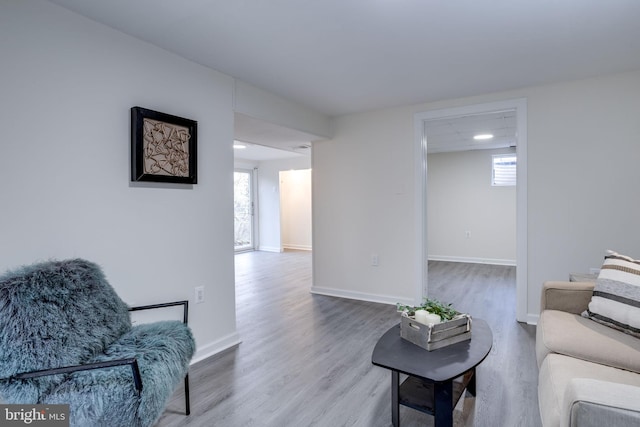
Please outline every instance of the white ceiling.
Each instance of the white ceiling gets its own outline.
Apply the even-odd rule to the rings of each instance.
[[[295,152],[281,149],[269,146],[248,143],[241,141],[234,141],[234,145],[241,145],[245,148],[239,149],[234,149],[234,159],[240,161],[245,160],[254,162],[292,158],[306,156],[310,156],[310,149],[304,150],[307,152]]]
[[[640,0],[316,0],[49,0],[57,4],[194,61],[327,115],[334,116],[389,107],[422,103],[589,77],[640,68]]]
[[[436,119],[428,121],[425,125],[427,140],[427,147],[428,153],[432,153],[513,147],[517,146],[517,123],[515,110],[488,113],[452,118]],[[492,134],[493,138],[479,141],[472,139],[477,134]]]
[[[49,0],[83,15],[268,91],[331,116],[380,108],[466,96],[640,68],[640,1],[634,0],[320,0]]]
[[[430,120],[425,123],[428,153],[435,153],[511,147],[517,147],[517,125],[516,114],[514,110],[447,118]],[[242,144],[246,148],[235,150],[235,155],[237,159],[260,161],[306,156],[310,155],[311,137],[296,131],[258,121],[243,115],[236,114],[236,141]],[[478,134],[490,134],[494,137],[487,140],[477,141],[472,138]],[[252,144],[251,141],[260,141]]]
[[[235,140],[246,143],[246,149],[236,151],[236,157],[240,156],[244,159],[251,160],[268,160],[295,157],[310,154],[311,141],[317,139],[317,137],[306,133],[262,121],[236,112],[234,115],[235,136]],[[272,151],[266,147],[271,147],[276,148]]]

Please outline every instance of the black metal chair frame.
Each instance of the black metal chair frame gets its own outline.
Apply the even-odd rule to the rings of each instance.
[[[188,325],[188,300],[179,301],[166,303],[148,305],[142,306],[130,307],[128,311],[138,311],[150,309],[164,308],[169,307],[183,305],[183,323]],[[189,376],[188,371],[185,377],[184,382],[185,404],[185,413],[187,416],[190,415],[190,401],[189,380]],[[134,383],[135,381],[135,373],[134,375]]]
[[[51,375],[71,373],[79,371],[99,369],[130,365],[132,370],[132,374],[135,388],[139,396],[143,388],[142,380],[138,364],[136,358],[128,358],[126,359],[119,359],[110,361],[100,362],[56,368],[28,372],[17,374],[8,378],[2,378],[1,380],[18,380],[34,378]],[[188,324],[188,300],[142,306],[130,307],[128,311],[138,311],[150,309],[162,308],[183,305],[183,323]],[[190,415],[189,375],[187,373],[184,380],[186,415]]]

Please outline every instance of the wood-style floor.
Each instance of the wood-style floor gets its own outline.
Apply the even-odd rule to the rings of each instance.
[[[390,371],[371,365],[371,353],[378,338],[389,328],[400,321],[394,306],[311,294],[311,253],[294,251],[285,253],[251,252],[236,255],[236,297],[238,330],[242,340],[241,345],[191,366],[191,416],[184,416],[183,389],[178,389],[157,426],[193,426],[244,427],[248,426],[337,427],[341,426],[386,427],[391,425]],[[534,348],[535,327],[515,322],[515,267],[509,267],[441,262],[429,262],[430,297],[453,303],[455,308],[486,320],[492,329],[494,340],[493,350],[477,370],[477,397],[465,394],[454,411],[455,426],[498,427],[540,427],[537,398],[537,371]],[[401,406],[401,426],[433,426],[433,417]]]

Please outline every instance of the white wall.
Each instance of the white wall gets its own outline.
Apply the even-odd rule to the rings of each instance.
[[[130,305],[180,299],[190,299],[190,324],[197,340],[197,359],[237,343],[233,257],[233,185],[234,79],[186,60],[42,0],[0,2],[0,127],[2,134],[0,141],[0,271],[49,258],[83,257],[100,264],[117,293]],[[130,108],[137,105],[198,121],[198,185],[131,184],[130,180]],[[194,286],[205,286],[206,303],[193,305]],[[284,120],[288,111],[278,111]],[[312,122],[314,113],[304,114]],[[245,100],[244,106],[250,109],[250,100]]]
[[[310,169],[304,169],[302,170],[288,170],[280,172],[281,216],[282,240],[282,245],[284,249],[307,250],[312,250],[312,198],[311,190],[312,186]]]
[[[427,229],[429,260],[441,260],[509,265],[516,265],[516,188],[512,186],[491,186],[492,166],[492,155],[516,151],[508,149],[481,150],[428,154],[427,161],[428,204],[427,211],[428,225]],[[466,231],[470,232],[467,238]]]
[[[200,354],[237,340],[235,323],[233,254],[232,201],[233,79],[187,61],[46,2],[14,2],[2,2],[0,15],[1,63],[0,117],[3,136],[0,160],[0,192],[2,199],[0,230],[0,265],[2,270],[49,258],[81,257],[100,263],[114,288],[125,302],[131,305],[192,298],[195,286],[205,286],[206,303],[190,306],[190,319]],[[139,106],[198,120],[198,185],[130,184],[130,107]]]
[[[236,112],[270,123],[282,126],[322,138],[328,138],[332,137],[331,124],[329,118],[307,108],[303,108],[292,102],[283,99],[263,90],[240,81],[236,81],[234,95],[234,108]]]
[[[308,169],[311,163],[310,157],[305,156],[295,158],[272,160],[259,162],[258,171],[259,222],[259,250],[275,252],[280,252],[283,248],[281,223],[280,198],[280,171]]]
[[[413,183],[413,111],[409,108],[384,110],[339,117],[334,120],[334,136],[332,140],[314,142],[312,147],[314,278],[312,292],[373,301],[413,303],[416,285],[413,273],[415,269],[412,261],[414,196]],[[372,255],[378,255],[378,266],[372,266]]]
[[[640,240],[631,228],[640,214],[640,198],[636,197],[640,174],[637,161],[640,156],[640,122],[637,118],[640,107],[640,71],[427,104],[402,107],[340,117],[335,120],[335,132],[332,141],[313,142],[314,291],[385,301],[412,301],[417,281],[412,253],[414,238],[415,211],[414,198],[415,185],[413,149],[414,144],[413,117],[415,113],[452,107],[526,97],[528,116],[528,232],[527,311],[532,317],[538,313],[540,287],[544,280],[567,279],[570,271],[584,271],[601,264],[604,251],[610,248],[640,258]],[[371,252],[379,252],[380,264],[377,268],[370,265]]]

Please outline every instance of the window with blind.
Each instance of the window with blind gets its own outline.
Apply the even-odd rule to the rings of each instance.
[[[516,172],[517,158],[515,154],[500,154],[492,156],[492,186],[516,186]]]

